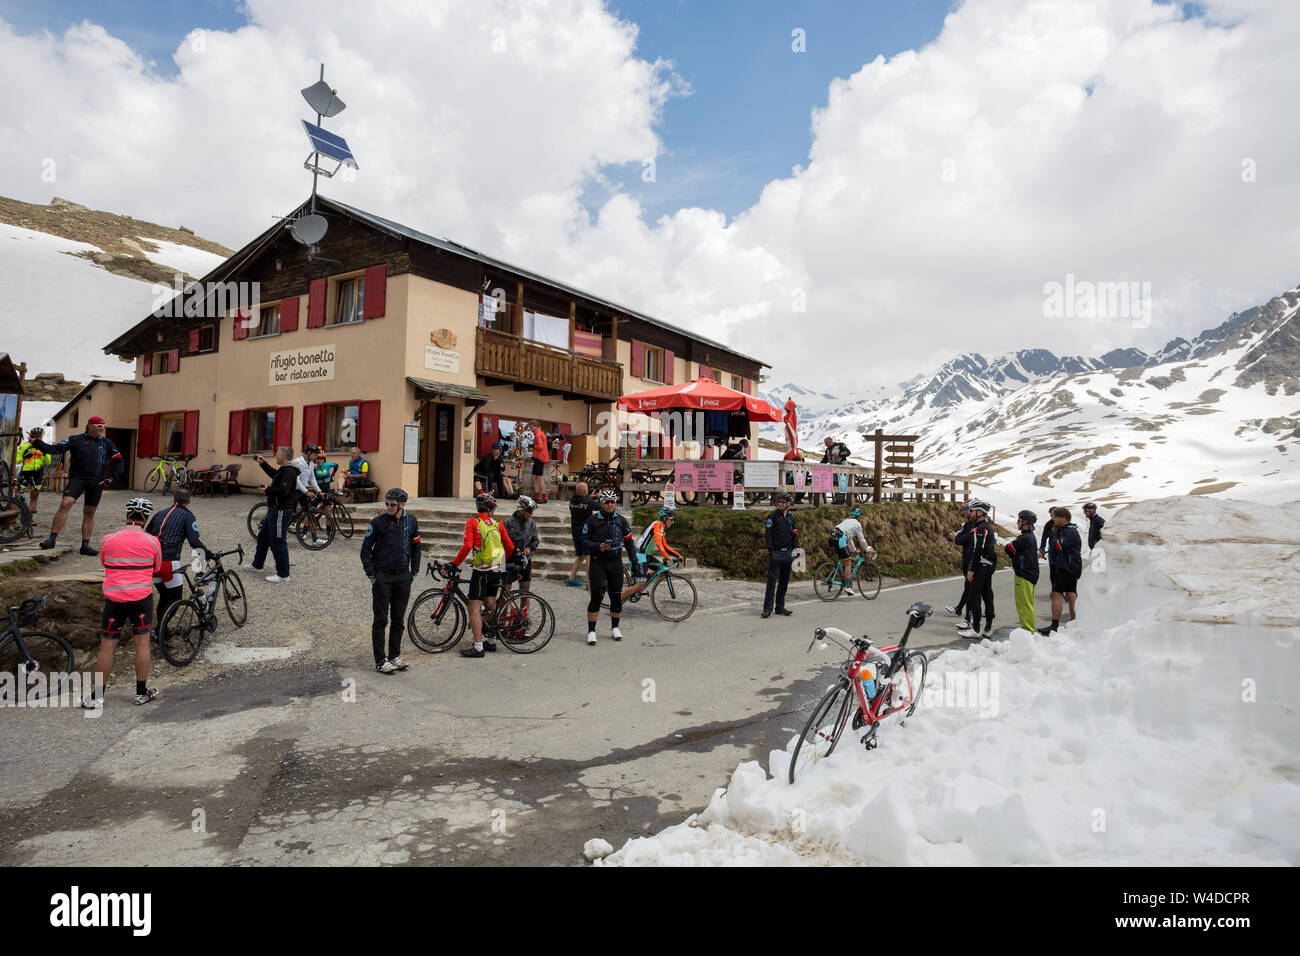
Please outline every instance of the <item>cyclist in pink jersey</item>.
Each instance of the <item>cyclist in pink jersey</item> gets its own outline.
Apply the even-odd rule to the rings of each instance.
[[[146,687],[150,663],[150,641],[153,617],[153,578],[162,571],[162,558],[159,540],[145,531],[144,526],[154,511],[154,504],[147,498],[133,498],[126,505],[127,524],[123,529],[105,536],[100,543],[99,557],[106,573],[102,587],[105,598],[101,627],[101,640],[96,669],[96,688],[105,689],[123,626],[130,625],[135,649],[136,677],[136,704],[145,704],[157,697],[157,690]],[[84,708],[92,709],[102,706],[103,700],[93,691],[81,701]]]

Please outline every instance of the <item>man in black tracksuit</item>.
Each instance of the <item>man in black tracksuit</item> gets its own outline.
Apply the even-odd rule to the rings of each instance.
[[[399,655],[406,611],[412,583],[419,571],[421,559],[420,533],[417,520],[404,511],[408,496],[402,488],[392,488],[385,493],[385,514],[377,515],[370,523],[361,546],[361,559],[364,571],[372,584],[372,604],[373,608],[372,643],[376,669],[386,675],[410,666]],[[387,652],[385,652],[385,626],[388,630]]]
[[[1068,603],[1072,621],[1076,619],[1077,581],[1082,572],[1082,540],[1067,508],[1057,507],[1052,509],[1052,518],[1045,529],[1045,545],[1048,557],[1051,583],[1051,595],[1052,622],[1050,626],[1040,629],[1039,633],[1046,635],[1058,629],[1064,601]]]
[[[793,613],[785,608],[785,599],[793,558],[793,551],[797,544],[798,527],[791,507],[794,496],[788,492],[781,492],[778,497],[778,509],[767,518],[765,529],[765,541],[769,556],[769,566],[762,615],[763,619],[769,617],[773,612],[787,616]]]
[[[65,452],[70,454],[71,459],[68,471],[68,479],[60,505],[52,521],[50,535],[38,545],[43,549],[53,548],[73,504],[84,493],[81,554],[93,556],[99,552],[90,547],[90,539],[93,534],[95,513],[101,499],[103,487],[120,479],[125,471],[124,460],[115,445],[105,437],[106,426],[103,418],[94,415],[88,422],[84,433],[74,435],[54,445],[37,440],[29,442],[32,446],[56,459],[61,459]],[[112,467],[112,477],[107,473]]]
[[[188,507],[191,500],[190,492],[178,488],[173,494],[173,507],[164,512],[156,512],[145,530],[159,539],[163,564],[161,578],[157,580],[157,588],[160,596],[153,621],[161,623],[163,616],[170,606],[180,599],[184,580],[181,570],[180,554],[183,543],[187,541],[192,548],[201,550],[207,559],[212,554],[200,539],[197,527],[197,519]]]
[[[971,537],[969,554],[963,567],[969,584],[968,599],[968,611],[971,616],[971,627],[958,632],[963,637],[987,638],[992,636],[992,624],[994,617],[994,600],[992,584],[992,575],[996,569],[997,551],[996,537],[987,518],[987,507],[983,501],[976,501],[971,506],[976,522],[970,533]],[[979,632],[981,601],[984,607],[985,624],[983,632]]]
[[[971,543],[971,532],[976,524],[967,504],[963,504],[961,511],[964,523],[954,537],[954,542],[962,551],[961,565],[962,571],[962,591],[960,599],[956,605],[946,608],[949,612],[960,616],[964,614],[966,624],[958,626],[969,626],[971,618],[969,607],[969,583],[965,578],[965,572],[969,559],[969,554]]]
[[[592,514],[584,524],[581,539],[583,550],[590,555],[590,593],[587,611],[587,645],[596,645],[595,629],[604,593],[608,591],[610,604],[611,636],[617,642],[623,637],[619,626],[622,604],[623,571],[619,549],[627,549],[634,577],[640,572],[640,559],[637,553],[631,528],[626,519],[617,512],[617,495],[608,488],[599,495],[599,510]]]
[[[1091,502],[1083,506],[1084,513],[1088,520],[1088,531],[1087,542],[1090,551],[1096,548],[1097,544],[1102,539],[1102,529],[1106,520],[1099,515],[1095,504]]]
[[[521,495],[516,502],[517,506],[515,512],[502,522],[502,528],[511,539],[514,546],[512,555],[513,563],[519,567],[519,589],[529,591],[531,582],[531,558],[539,546],[539,540],[536,523],[532,517],[537,504],[530,496]]]

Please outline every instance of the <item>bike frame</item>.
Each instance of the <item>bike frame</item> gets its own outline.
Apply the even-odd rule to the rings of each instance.
[[[841,676],[849,681],[857,698],[863,717],[863,725],[872,727],[893,714],[910,706],[914,700],[914,690],[911,686],[910,675],[903,666],[906,655],[906,644],[915,625],[910,617],[908,625],[898,644],[876,649],[883,654],[893,652],[883,678],[877,678],[877,693],[871,701],[867,699],[858,676],[862,663],[868,658],[868,651],[860,646],[856,647],[853,656],[841,671]],[[907,684],[907,704],[881,710],[888,705],[888,699],[892,694],[894,677],[901,669]],[[850,712],[846,710],[845,720]]]
[[[858,572],[871,558],[860,552],[853,556],[853,562],[851,568],[849,581],[843,580],[843,573],[842,560],[835,554],[831,559],[835,565],[833,577],[826,582],[829,586],[837,584],[843,587],[849,587],[853,578]]]

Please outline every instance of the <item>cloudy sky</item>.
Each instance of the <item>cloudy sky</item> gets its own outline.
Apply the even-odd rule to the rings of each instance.
[[[320,61],[349,108],[328,125],[351,142],[362,169],[352,181],[333,180],[321,191],[434,234],[446,236],[728,342],[773,364],[773,380],[871,391],[926,370],[964,350],[994,354],[1023,346],[1095,354],[1117,346],[1157,347],[1176,335],[1189,336],[1300,281],[1300,124],[1295,123],[1300,5],[1291,0],[1226,0],[1195,5],[1128,0],[990,0],[853,3],[380,0],[363,6],[314,0],[0,3],[0,193],[38,203],[56,196],[166,224],[182,224],[237,248],[308,194],[300,89],[316,79]],[[1136,283],[1127,311],[1103,307],[1083,316],[1052,315],[1043,289],[1070,276],[1080,283]]]

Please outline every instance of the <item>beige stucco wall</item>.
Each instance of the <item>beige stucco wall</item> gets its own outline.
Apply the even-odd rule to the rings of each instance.
[[[62,414],[54,419],[55,437],[62,440],[84,430],[89,418],[97,415],[104,418],[108,428],[136,430],[138,422],[140,390],[128,383],[100,381],[93,384],[88,392]],[[70,424],[75,411],[78,423],[75,428]]]

